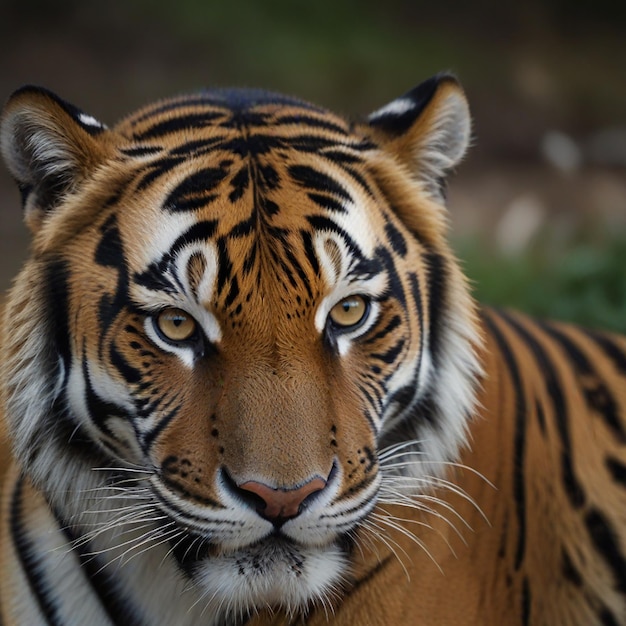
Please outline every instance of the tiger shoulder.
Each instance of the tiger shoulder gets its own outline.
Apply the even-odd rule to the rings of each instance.
[[[26,86],[9,97],[0,119],[0,151],[23,197],[23,216],[32,236],[31,253],[6,298],[0,353],[0,392],[13,461],[4,482],[0,528],[0,608],[5,625],[347,625],[602,626],[626,624],[626,338],[482,306],[475,301],[449,243],[443,181],[465,155],[472,132],[467,100],[456,78],[442,73],[356,122],[297,98],[256,90],[214,89],[152,103],[110,127],[41,87]]]

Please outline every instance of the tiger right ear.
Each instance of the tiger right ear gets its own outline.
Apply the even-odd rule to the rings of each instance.
[[[370,131],[385,150],[395,156],[423,185],[426,191],[438,201],[443,201],[443,183],[447,174],[461,161],[470,143],[471,133],[471,119],[467,102],[463,90],[455,77],[448,74],[440,74],[428,80],[371,114],[368,119]]]
[[[51,212],[104,157],[104,145],[99,136],[106,132],[106,127],[92,117],[60,99],[53,93],[43,88],[27,86],[15,91],[5,105],[0,118],[0,150],[9,170],[17,182],[22,194],[26,222],[32,232],[36,232],[47,214]]]

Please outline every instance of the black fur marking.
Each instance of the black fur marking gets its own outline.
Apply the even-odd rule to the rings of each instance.
[[[178,414],[180,410],[180,406],[178,405],[165,414],[160,416],[156,426],[142,436],[142,449],[148,453],[150,449],[159,436],[167,427]]]
[[[626,375],[626,352],[612,340],[610,336],[596,331],[586,330],[587,335],[597,343],[611,360],[618,371],[625,375]]]
[[[88,412],[91,419],[95,426],[109,437],[113,439],[117,439],[113,432],[107,427],[106,423],[110,417],[124,418],[127,417],[123,408],[102,399],[93,388],[88,368],[87,356],[83,355],[82,364],[82,372],[85,385],[85,400]]]
[[[322,128],[343,135],[347,135],[347,129],[344,127],[338,124],[322,118],[312,116],[305,113],[301,113],[299,114],[291,114],[276,117],[275,124],[280,125],[293,125],[301,127],[311,127]]]
[[[57,355],[61,356],[66,372],[69,371],[71,360],[70,333],[68,322],[70,318],[68,305],[70,272],[68,261],[54,260],[47,265],[45,271],[46,277],[44,282],[45,288],[45,298],[47,315],[48,335],[53,339],[54,353],[42,353],[41,358],[48,358],[49,362],[46,370],[53,373],[58,371]]]
[[[396,269],[394,257],[385,246],[378,246],[375,251],[374,256],[375,261],[365,274],[366,277],[373,277],[382,270],[387,274],[388,284],[386,294],[396,299],[404,310],[407,305],[406,296],[403,285]]]
[[[601,512],[595,508],[591,508],[585,515],[584,520],[586,527],[593,545],[598,553],[612,572],[614,576],[616,589],[622,594],[626,594],[626,560],[623,554],[614,531],[609,522]]]
[[[140,157],[148,155],[157,154],[162,151],[162,148],[158,146],[134,146],[136,147],[125,148],[121,148],[120,152],[126,156],[133,157]]]
[[[424,316],[422,296],[422,292],[418,277],[415,273],[411,273],[409,277],[411,288],[411,293],[416,307],[419,326],[420,345],[417,368],[416,369],[416,377],[419,377],[422,365],[425,341],[424,332]]]
[[[508,313],[500,312],[501,316],[511,325],[533,353],[539,369],[545,381],[546,388],[553,408],[553,412],[562,444],[561,461],[562,482],[571,505],[576,509],[582,508],[586,500],[585,492],[576,475],[572,458],[572,445],[569,430],[567,406],[563,391],[561,382],[558,377],[556,368],[541,344],[533,335]]]
[[[133,138],[138,141],[149,139],[153,139],[184,130],[197,129],[204,128],[213,124],[219,118],[223,117],[223,112],[215,111],[210,111],[199,113],[190,113],[176,117],[170,117],[163,121],[158,122],[140,133],[136,133]]]
[[[197,157],[215,151],[225,139],[225,137],[220,135],[209,138],[204,138],[185,142],[170,150],[169,153],[171,157],[182,157],[186,158],[193,157]]]
[[[562,571],[564,578],[570,582],[576,587],[581,588],[583,584],[583,580],[581,575],[578,569],[574,565],[567,551],[562,547]]]
[[[86,114],[82,110],[62,99],[51,91],[42,87],[30,85],[25,85],[17,90],[11,95],[10,99],[24,93],[34,93],[43,95],[57,104],[84,130],[90,135],[95,136],[107,129],[98,121],[96,125],[83,123],[80,118]]]
[[[367,337],[361,343],[367,344],[374,343],[385,338],[389,334],[399,327],[402,321],[399,315],[395,315],[390,319],[384,327],[375,334]]]
[[[356,243],[349,234],[332,220],[327,217],[320,215],[308,215],[306,218],[307,220],[315,230],[332,232],[340,236],[349,250],[352,256],[359,259],[363,258],[359,248]]]
[[[441,312],[447,310],[447,303],[445,300],[445,287],[448,277],[448,271],[445,258],[434,251],[430,251],[425,254],[425,260],[427,268],[429,324],[429,347],[434,367],[440,366],[442,328],[445,322]]]
[[[217,239],[218,261],[217,293],[221,294],[226,284],[232,275],[233,273],[233,266],[228,254],[226,240],[223,236]]]
[[[605,460],[605,463],[614,481],[618,482],[624,487],[626,487],[626,465],[620,461],[614,458],[610,457]]]
[[[111,345],[109,355],[111,364],[118,370],[128,385],[135,385],[141,382],[142,378],[142,373],[137,369],[129,365],[123,355],[118,351],[114,345]]]
[[[401,338],[390,349],[383,353],[373,353],[370,357],[381,361],[388,365],[394,364],[402,353],[406,343],[404,339]]]
[[[128,300],[128,275],[122,243],[116,219],[113,214],[101,228],[102,236],[95,253],[95,262],[104,267],[109,267],[118,271],[118,278],[115,295],[105,294],[100,298],[98,316],[100,327],[100,352],[102,348],[102,343],[109,329],[119,312]]]
[[[184,162],[185,156],[173,157],[168,156],[147,165],[145,169],[145,173],[139,178],[136,184],[136,192],[142,191],[153,183],[163,175],[168,173],[178,165]]]
[[[217,220],[204,220],[194,224],[178,237],[163,256],[157,261],[152,263],[144,272],[135,274],[133,278],[135,283],[153,291],[162,291],[168,293],[175,293],[177,289],[175,282],[167,275],[171,268],[172,263],[178,253],[186,246],[207,241],[214,235],[218,224]]]
[[[229,200],[234,203],[242,197],[249,187],[250,179],[250,175],[248,166],[244,165],[232,178],[230,183],[232,190],[229,195]]]
[[[385,232],[389,242],[394,252],[402,258],[406,256],[408,250],[405,238],[388,217],[385,219]]]
[[[504,335],[489,315],[485,315],[484,320],[490,332],[494,338],[505,360],[514,389],[515,397],[515,421],[513,473],[513,490],[516,508],[516,515],[518,524],[517,545],[514,562],[515,570],[519,570],[524,558],[526,546],[526,502],[525,479],[526,447],[526,416],[527,410],[526,399],[518,365],[515,359],[513,350]]]
[[[288,168],[289,174],[296,184],[306,189],[311,189],[321,193],[334,195],[347,202],[353,203],[352,196],[345,188],[332,178],[325,174],[309,166],[297,165],[293,165]]]
[[[432,99],[441,83],[446,81],[457,82],[451,75],[440,74],[425,81],[398,99],[411,102],[411,105],[406,111],[398,113],[392,111],[370,118],[369,122],[371,126],[382,130],[392,136],[398,136],[406,132],[417,119]]]
[[[598,616],[601,622],[602,626],[622,626],[623,622],[617,619],[613,613],[606,607],[602,607],[602,608],[598,614]]]
[[[305,255],[312,269],[315,276],[319,276],[320,272],[320,268],[316,253],[313,245],[311,233],[302,229],[300,232],[302,238]]]
[[[205,206],[217,198],[217,194],[210,193],[218,187],[225,178],[227,174],[227,170],[220,168],[207,168],[193,173],[178,185],[168,196],[164,203],[164,208],[169,211],[173,212],[186,211],[192,211],[198,208]]]
[[[63,622],[58,613],[58,609],[52,597],[54,592],[46,582],[45,578],[40,572],[37,547],[33,545],[26,529],[26,523],[23,519],[24,515],[22,506],[24,482],[24,478],[20,477],[17,481],[11,497],[10,518],[10,530],[13,543],[15,547],[22,571],[37,602],[37,605],[47,624],[51,626],[63,626]]]
[[[594,368],[591,362],[579,347],[565,334],[552,325],[544,322],[540,326],[557,341],[566,353],[576,372],[588,406],[602,417],[605,423],[619,442],[623,444],[626,443],[626,436],[618,415],[618,408],[613,396]]]
[[[346,209],[341,203],[336,200],[325,194],[321,194],[316,192],[308,192],[307,195],[310,199],[320,207],[325,210],[338,213],[346,213]]]

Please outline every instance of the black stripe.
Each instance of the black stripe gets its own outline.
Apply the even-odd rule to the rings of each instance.
[[[614,458],[610,457],[604,461],[607,467],[612,476],[613,480],[619,483],[624,487],[626,487],[626,465],[620,461]]]
[[[180,405],[178,405],[170,411],[160,417],[157,424],[154,428],[142,435],[142,448],[147,454],[155,441],[156,441],[158,437],[178,414],[180,410]],[[152,407],[156,406],[157,402],[156,401]]]
[[[445,287],[448,277],[448,272],[445,258],[434,251],[428,251],[424,256],[427,269],[428,297],[429,325],[429,348],[434,367],[436,367],[440,364],[441,350],[441,340],[445,317],[440,312],[447,310],[446,293]]]
[[[220,237],[217,241],[218,259],[218,270],[217,293],[221,294],[233,271],[233,266],[228,254],[226,243],[226,239],[224,237]]]
[[[419,334],[420,346],[417,364],[415,371],[415,376],[416,382],[418,384],[423,360],[423,354],[425,345],[424,328],[424,316],[422,296],[422,290],[419,281],[418,276],[413,272],[409,274],[409,278],[411,289],[411,293],[416,306],[419,328]]]
[[[29,540],[22,504],[24,479],[21,475],[17,481],[11,498],[10,519],[10,528],[12,540],[20,563],[22,572],[26,578],[31,591],[37,603],[39,610],[44,617],[47,624],[63,626],[63,622],[58,613],[58,608],[52,598],[52,589],[46,584],[45,577],[40,574],[40,563],[43,555],[37,554],[36,548]]]
[[[214,234],[218,224],[217,220],[203,220],[194,224],[178,237],[173,243],[168,251],[159,260],[154,262],[143,272],[135,274],[133,278],[135,283],[153,291],[163,291],[167,293],[177,292],[175,285],[166,275],[175,256],[185,247],[192,244],[205,242],[209,240]]]
[[[619,410],[612,394],[593,366],[591,362],[579,347],[566,335],[551,324],[544,322],[540,326],[560,344],[565,351],[576,371],[580,387],[583,391],[588,406],[594,411],[601,415],[608,427],[622,444],[626,442],[626,435],[618,415]]]
[[[142,379],[142,372],[130,365],[122,353],[121,354],[113,343],[109,350],[109,357],[111,365],[116,368],[129,386],[140,383]]]
[[[315,276],[319,276],[320,270],[319,262],[316,255],[312,240],[312,236],[309,231],[301,230],[300,233],[302,238],[305,254],[307,258]]]
[[[584,505],[586,500],[585,493],[576,475],[572,459],[572,445],[569,430],[567,406],[561,382],[558,377],[554,364],[548,356],[538,339],[536,338],[508,313],[500,312],[501,316],[513,327],[532,352],[538,364],[538,368],[543,378],[551,401],[552,407],[562,445],[561,454],[561,465],[562,481],[567,496],[572,506],[578,510]]]
[[[340,236],[349,250],[353,257],[360,259],[364,258],[363,257],[358,246],[349,234],[341,227],[332,220],[325,216],[319,215],[308,215],[306,218],[313,228],[319,231],[330,231]]]
[[[403,235],[392,222],[389,217],[385,217],[385,232],[388,240],[394,252],[402,258],[406,256],[408,249],[406,240]]]
[[[134,146],[136,147],[125,148],[121,148],[120,151],[123,154],[130,157],[140,157],[144,156],[159,153],[164,149],[160,146]]]
[[[328,195],[315,192],[308,192],[307,195],[310,199],[323,209],[338,213],[345,213],[347,212],[344,206],[339,202]]]
[[[583,579],[577,567],[573,563],[567,551],[562,547],[561,556],[562,564],[561,569],[564,579],[570,581],[576,588],[581,588],[583,584]]]
[[[65,373],[69,372],[71,357],[69,322],[69,287],[71,275],[68,261],[55,260],[45,266],[45,278],[44,283],[47,324],[47,336],[51,337],[53,342],[53,350],[41,352],[39,358],[48,360],[45,371],[57,373],[59,367],[56,357],[61,356],[65,369]]]
[[[626,560],[623,555],[617,538],[613,529],[608,521],[602,513],[593,507],[586,514],[584,518],[585,524],[593,545],[614,575],[616,589],[622,594],[626,594]]]
[[[202,128],[211,125],[213,121],[224,116],[224,113],[220,111],[209,111],[200,113],[191,113],[177,117],[168,117],[167,119],[160,121],[139,133],[135,133],[133,137],[137,141],[148,139],[152,139],[183,130]]]
[[[589,337],[594,340],[605,353],[612,361],[617,370],[626,376],[626,352],[614,342],[610,336],[596,331],[587,330],[586,332]]]
[[[219,196],[211,192],[218,187],[225,178],[228,170],[220,168],[206,168],[195,172],[183,180],[168,196],[164,202],[164,208],[172,212],[191,211],[204,206],[215,200]]]
[[[169,151],[170,156],[175,157],[183,157],[188,158],[191,156],[197,157],[214,151],[226,138],[221,135],[215,137],[199,139],[182,143],[175,148]]]
[[[401,324],[402,321],[399,315],[394,315],[381,330],[380,330],[374,335],[367,337],[362,343],[366,344],[374,343],[384,338]]]
[[[168,173],[176,166],[184,162],[185,157],[169,157],[169,156],[151,163],[144,168],[141,169],[139,173],[144,172],[139,178],[135,188],[137,192],[145,189],[163,175]]]
[[[127,417],[123,408],[104,400],[97,394],[92,385],[88,367],[88,360],[85,354],[83,354],[82,365],[82,372],[85,385],[85,402],[90,417],[95,426],[113,439],[117,439],[112,431],[107,427],[106,423],[110,417],[116,417],[122,419]]]
[[[306,189],[313,189],[322,193],[334,195],[348,202],[353,202],[352,196],[342,185],[328,175],[309,166],[297,165],[288,166],[288,173],[297,184]]]
[[[607,607],[603,607],[598,614],[598,616],[600,619],[602,626],[622,626],[624,622],[620,619],[619,621],[611,611]]]
[[[518,539],[514,562],[516,571],[520,569],[525,554],[526,542],[526,503],[525,480],[526,444],[526,428],[527,406],[519,367],[516,361],[511,346],[496,324],[491,318],[490,314],[486,314],[484,318],[486,326],[496,341],[505,361],[514,388],[515,406],[514,452],[513,467],[513,488],[518,526]]]
[[[249,186],[250,178],[248,165],[244,165],[232,178],[230,182],[232,189],[229,195],[229,199],[231,202],[235,202],[241,198]]]
[[[276,125],[293,125],[314,127],[332,131],[343,135],[347,135],[347,129],[337,123],[329,121],[329,120],[312,116],[308,113],[289,114],[287,115],[277,116],[274,121]]]
[[[391,365],[396,361],[402,352],[404,348],[406,342],[402,337],[393,346],[383,353],[373,353],[370,357],[381,361],[386,364]]]

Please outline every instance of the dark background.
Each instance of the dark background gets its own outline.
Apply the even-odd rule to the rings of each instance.
[[[454,241],[481,298],[497,303],[508,302],[541,314],[565,317],[594,325],[606,325],[626,331],[626,1],[530,0],[520,3],[387,0],[363,0],[179,1],[113,0],[103,4],[83,0],[33,1],[2,0],[0,11],[0,97],[4,99],[25,82],[44,85],[109,125],[130,111],[154,99],[209,86],[231,85],[261,87],[291,93],[355,117],[365,115],[438,71],[456,72],[467,90],[475,121],[475,147],[450,183],[450,212]],[[21,222],[19,196],[5,169],[0,174],[0,290],[5,290],[26,255],[28,236]]]

